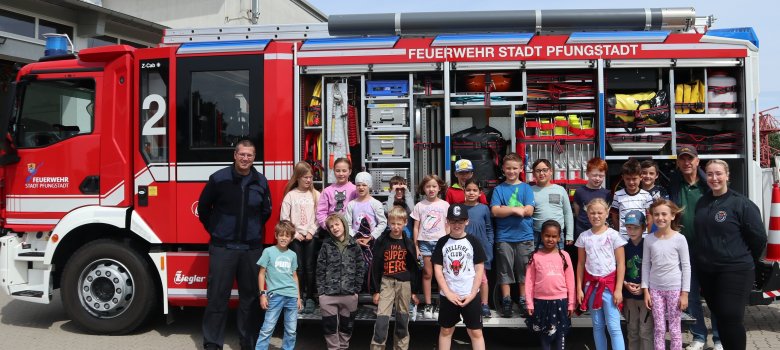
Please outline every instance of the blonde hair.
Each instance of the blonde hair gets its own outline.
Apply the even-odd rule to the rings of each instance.
[[[602,198],[595,198],[585,205],[585,211],[588,212],[592,206],[597,205],[602,205],[605,210],[609,210],[609,206],[606,201]]]
[[[313,175],[313,169],[310,164],[304,161],[300,161],[295,164],[293,171],[293,176],[289,180],[285,187],[284,191],[284,195],[297,187],[299,179],[309,174]],[[318,192],[313,185],[309,189],[316,211],[316,207],[319,197]]]
[[[401,220],[405,222],[409,221],[408,220],[408,215],[405,209],[400,206],[393,206],[393,208],[389,211],[387,216],[388,222],[392,220]]]
[[[336,221],[338,221],[342,223],[343,224],[345,219],[344,218],[341,214],[337,213],[333,213],[333,214],[328,215],[326,219],[325,220],[326,226],[330,223]]]
[[[729,166],[724,160],[718,159],[712,159],[714,160],[710,160],[705,166],[705,169],[711,165],[719,165],[723,166],[725,171],[727,175],[731,172],[729,170]]]

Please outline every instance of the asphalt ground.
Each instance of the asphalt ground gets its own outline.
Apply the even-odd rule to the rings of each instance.
[[[201,321],[202,309],[194,308],[172,310],[170,317],[160,315],[133,333],[121,336],[92,335],[84,332],[69,320],[63,309],[58,292],[50,305],[36,304],[14,300],[0,291],[0,349],[98,349],[102,350],[141,349],[199,349],[201,344]],[[748,333],[748,349],[776,349],[780,343],[780,303],[768,306],[749,306],[746,313],[746,326]],[[488,349],[539,349],[539,342],[528,330],[516,328],[485,328],[484,333]],[[324,349],[325,345],[319,323],[312,321],[299,323],[296,349]],[[436,325],[413,323],[410,329],[411,339],[410,349],[432,349],[436,347],[438,331]],[[567,349],[594,349],[592,331],[588,328],[573,328],[567,339]],[[373,331],[373,323],[364,322],[357,325],[351,343],[351,349],[368,349]],[[238,340],[233,317],[227,326],[225,349],[238,349]],[[458,328],[453,339],[453,349],[471,349],[465,329]],[[279,325],[272,341],[272,348],[277,349],[281,344],[281,329]],[[683,337],[685,345],[692,339],[686,332]],[[711,339],[707,346],[712,346]]]

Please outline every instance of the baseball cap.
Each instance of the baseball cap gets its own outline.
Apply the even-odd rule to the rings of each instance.
[[[471,161],[467,159],[461,159],[455,162],[455,171],[456,173],[461,172],[470,172],[474,170],[473,165]]]
[[[691,145],[681,145],[677,147],[677,155],[687,154],[693,157],[698,157],[698,153],[697,152],[696,147],[695,147]]]
[[[627,213],[624,220],[624,224],[627,225],[632,225],[644,227],[645,225],[645,214],[638,210],[632,210]]]
[[[468,219],[468,208],[464,205],[460,204],[451,205],[448,209],[447,216],[447,220],[463,220]]]

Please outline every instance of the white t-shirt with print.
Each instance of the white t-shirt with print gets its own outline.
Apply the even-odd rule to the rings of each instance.
[[[585,268],[590,275],[597,277],[602,277],[607,275],[616,270],[616,263],[615,250],[627,243],[618,232],[611,228],[607,228],[607,230],[599,234],[594,234],[590,229],[581,233],[575,244],[576,247],[585,248],[586,256]]]
[[[450,204],[443,200],[439,199],[435,202],[431,202],[425,199],[415,205],[410,216],[413,219],[419,221],[419,226],[418,241],[437,241],[442,237],[446,235],[445,227],[447,210]]]

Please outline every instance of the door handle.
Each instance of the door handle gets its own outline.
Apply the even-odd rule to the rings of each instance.
[[[91,175],[84,178],[84,179],[79,186],[79,190],[80,190],[82,194],[99,194],[100,187],[99,180],[99,176],[95,175]]]

